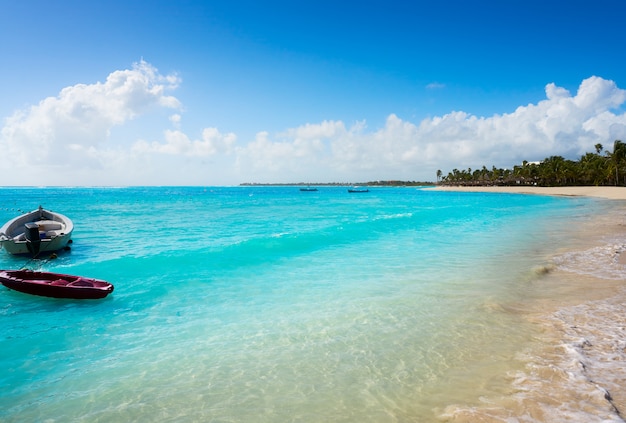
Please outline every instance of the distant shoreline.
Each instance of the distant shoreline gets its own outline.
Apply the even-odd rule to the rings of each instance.
[[[465,192],[506,193],[563,196],[580,196],[601,198],[615,200],[626,200],[626,187],[604,186],[566,186],[550,187],[528,186],[468,186],[446,185],[438,185],[432,182],[400,181],[377,181],[373,182],[350,183],[346,182],[318,183],[306,183],[302,182],[294,183],[242,183],[238,186],[282,186],[341,187],[353,186],[376,187],[426,187],[440,191]]]
[[[523,186],[436,186],[434,189],[442,191],[463,192],[507,193],[544,195],[561,196],[579,196],[594,197],[615,200],[626,200],[626,187],[602,186],[573,186],[551,187]]]
[[[402,181],[372,181],[370,182],[348,182],[314,183],[299,182],[297,183],[241,183],[240,186],[337,186],[341,187],[350,186],[384,186],[388,187],[407,186],[432,186],[436,185],[432,182]]]

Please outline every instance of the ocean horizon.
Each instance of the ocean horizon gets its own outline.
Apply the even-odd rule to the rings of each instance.
[[[167,421],[264,422],[378,422],[469,421],[467,409],[482,416],[485,399],[513,397],[529,364],[543,359],[544,327],[528,315],[564,295],[561,285],[550,284],[556,273],[560,284],[589,277],[613,281],[624,280],[626,271],[611,262],[613,251],[623,247],[623,238],[602,240],[602,250],[589,250],[589,240],[579,229],[608,214],[614,202],[583,197],[443,192],[424,187],[370,187],[367,193],[349,193],[343,186],[319,186],[316,192],[301,192],[298,186],[242,186],[225,187],[5,187],[0,190],[0,222],[40,206],[69,216],[75,224],[71,251],[34,260],[0,251],[0,269],[27,268],[106,279],[116,287],[107,299],[78,301],[43,298],[0,288],[1,341],[0,418],[3,422],[34,421],[60,422]],[[573,398],[557,409],[586,421],[592,413]],[[608,411],[599,421],[622,421]],[[544,421],[536,415],[519,421]],[[599,407],[596,398],[588,406]]]

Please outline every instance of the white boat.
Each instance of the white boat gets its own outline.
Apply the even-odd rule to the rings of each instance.
[[[0,230],[0,243],[8,253],[19,255],[29,255],[35,257],[44,252],[53,252],[69,248],[68,244],[72,242],[71,237],[74,226],[72,221],[64,215],[44,209],[40,205],[37,210],[21,215],[7,222]]]

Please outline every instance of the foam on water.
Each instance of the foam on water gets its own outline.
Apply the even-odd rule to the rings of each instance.
[[[560,269],[571,272],[584,275],[588,275],[604,279],[626,280],[626,264],[620,263],[620,255],[626,251],[626,244],[623,239],[608,239],[602,245],[596,246],[583,251],[572,251],[555,257],[554,262]]]
[[[456,421],[474,421],[467,416],[478,415],[488,416],[493,421],[545,422],[552,421],[617,422],[623,422],[620,412],[626,404],[623,388],[626,373],[623,364],[626,359],[625,344],[624,292],[620,292],[619,300],[615,299],[592,302],[562,310],[556,313],[545,323],[553,325],[558,335],[551,333],[543,339],[543,349],[520,355],[520,359],[527,362],[526,368],[510,375],[514,391],[510,396],[493,401],[488,409],[480,408],[469,411],[461,407],[448,410],[448,416],[454,416]]]

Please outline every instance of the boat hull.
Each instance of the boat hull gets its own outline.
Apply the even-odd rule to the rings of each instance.
[[[56,237],[48,240],[44,239],[40,240],[40,246],[39,251],[34,254],[29,248],[28,241],[24,240],[15,240],[11,239],[7,240],[2,243],[3,248],[9,253],[15,255],[27,255],[36,256],[48,252],[50,253],[65,249],[68,247],[71,242],[71,234],[68,234]]]
[[[47,252],[54,252],[65,249],[69,249],[69,245],[72,241],[73,223],[69,218],[59,213],[51,212],[40,207],[40,208],[12,219],[0,228],[0,238],[2,246],[8,253],[16,255],[27,255],[35,257]]]
[[[41,296],[56,298],[79,299],[98,299],[103,298],[113,292],[114,286],[110,283],[103,280],[70,275],[46,272],[40,272],[25,270],[2,270],[0,273],[0,283],[10,289],[24,293]]]

